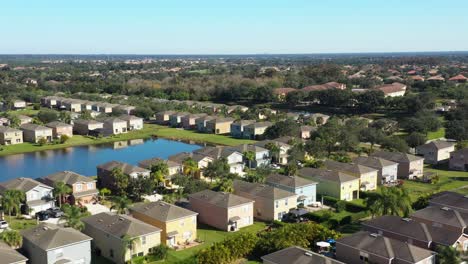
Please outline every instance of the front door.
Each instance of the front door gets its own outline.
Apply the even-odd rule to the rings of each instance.
[[[175,238],[176,237],[171,237],[167,239],[167,246],[168,244],[171,248],[172,247],[176,245]]]

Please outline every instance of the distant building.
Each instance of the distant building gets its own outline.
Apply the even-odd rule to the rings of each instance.
[[[398,163],[398,178],[405,179],[410,179],[421,178],[425,175],[423,174],[424,164],[424,158],[409,154],[400,152],[378,151],[379,152],[372,153],[371,156],[380,158]]]
[[[319,91],[333,89],[344,90],[346,89],[346,85],[341,83],[335,82],[329,82],[324,84],[318,85],[314,85],[305,87],[300,91],[308,92],[315,91]]]
[[[354,159],[353,160],[354,163],[363,165],[367,167],[373,168],[378,170],[378,185],[383,184],[383,185],[397,182],[398,167],[398,163],[377,157],[367,157],[361,156]]]
[[[231,123],[231,131],[230,133],[232,137],[237,138],[242,138],[244,134],[244,130],[245,126],[255,123],[255,120],[241,120]]]
[[[387,84],[374,88],[377,90],[379,90],[383,92],[385,97],[397,97],[404,96],[406,92],[407,86],[401,83],[395,82],[391,84]]]
[[[439,141],[432,141],[426,144],[416,147],[416,154],[424,156],[424,162],[430,164],[436,164],[448,161],[450,157],[451,152],[455,151],[455,144],[450,142],[437,140]]]
[[[449,166],[450,169],[453,170],[464,171],[468,171],[468,148],[464,148],[450,153]]]
[[[73,132],[80,135],[97,135],[99,130],[100,132],[103,128],[104,123],[93,120],[87,120],[79,119],[73,121]]]
[[[262,137],[265,132],[267,128],[273,125],[273,123],[266,121],[262,122],[257,122],[244,126],[243,136],[244,138],[253,139],[258,139]]]
[[[10,145],[19,144],[23,143],[23,131],[16,129],[8,127],[0,126],[0,144],[3,145]]]
[[[104,164],[97,166],[97,177],[100,184],[100,188],[107,188],[115,191],[116,187],[114,178],[112,174],[115,169],[119,169],[125,174],[132,178],[136,178],[139,176],[145,177],[149,177],[150,171],[142,168],[125,163],[117,161],[111,161]]]
[[[156,123],[161,125],[165,125],[169,124],[170,116],[171,115],[175,113],[174,111],[162,111],[164,112],[160,112],[156,113],[155,118],[156,116]]]
[[[102,119],[103,124],[102,133],[106,136],[113,135],[124,134],[128,132],[127,127],[127,121],[117,118],[107,118],[103,120]]]
[[[356,177],[360,179],[360,187],[362,191],[369,191],[377,189],[378,175],[378,170],[376,169],[359,164],[351,163],[346,163],[338,162],[331,160],[327,160],[324,165],[327,169],[332,170],[340,171]]]
[[[123,120],[127,122],[127,129],[128,131],[139,130],[143,129],[143,118],[131,115],[122,115],[117,118]]]
[[[63,171],[51,174],[44,177],[44,182],[49,185],[53,186],[58,183],[61,182],[69,186],[72,191],[67,198],[69,202],[73,203],[84,204],[88,204],[92,202],[97,200],[98,193],[99,193],[96,187],[96,180],[90,177],[87,177],[71,171]]]
[[[229,134],[230,132],[230,127],[234,120],[235,119],[227,117],[225,118],[217,118],[210,120],[206,122],[205,131],[205,132],[209,133],[218,134]]]
[[[52,128],[53,137],[55,138],[59,138],[63,135],[70,137],[74,136],[73,135],[73,125],[68,124],[56,121],[48,123],[47,122],[46,127]]]
[[[53,138],[53,133],[51,128],[42,126],[41,125],[31,124],[25,124],[20,126],[20,128],[23,132],[23,137],[24,141],[34,143],[38,143],[40,139],[44,139],[48,142],[51,142]]]

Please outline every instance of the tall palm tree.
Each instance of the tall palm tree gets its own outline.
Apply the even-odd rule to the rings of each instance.
[[[76,229],[80,231],[84,228],[84,224],[81,220],[81,218],[86,215],[84,215],[79,207],[66,204],[66,205],[63,206],[64,215],[62,217],[66,222],[66,226]]]
[[[278,162],[279,160],[280,147],[276,144],[272,142],[270,142],[265,145],[265,148],[269,150],[271,154],[272,158],[272,160]]]
[[[123,249],[123,254],[124,260],[127,253],[128,251],[130,254],[130,263],[133,263],[132,259],[132,255],[133,249],[138,241],[139,241],[139,238],[137,237],[131,237],[127,235],[123,235],[121,239],[122,239]]]
[[[6,230],[1,233],[1,237],[5,243],[9,245],[10,247],[17,248],[21,247],[23,241],[22,236],[17,230]]]
[[[183,171],[185,175],[189,175],[193,177],[195,176],[195,174],[199,172],[198,164],[191,158],[187,158],[183,163]]]
[[[250,151],[245,151],[243,154],[245,158],[246,159],[247,159],[249,165],[249,169],[251,169],[251,165],[252,161],[254,161],[256,156],[255,153],[256,152]]]
[[[372,216],[379,215],[391,215],[402,216],[406,217],[410,214],[411,210],[411,200],[408,192],[405,188],[401,187],[382,187],[379,192],[375,195],[369,196],[366,201],[367,206],[372,215]]]
[[[127,197],[123,196],[121,197],[115,197],[113,201],[113,204],[110,209],[112,212],[112,210],[116,210],[118,214],[126,214],[127,212],[127,210],[130,205],[130,201]]]
[[[54,185],[53,194],[56,199],[58,199],[59,205],[60,208],[61,206],[65,196],[66,195],[72,192],[72,189],[67,185],[63,182],[56,182]]]
[[[2,199],[1,197],[1,202],[3,210],[7,211],[11,222],[11,219],[12,213],[15,212],[17,216],[20,210],[20,205],[25,199],[25,194],[23,191],[17,190],[6,190],[4,193]]]
[[[111,190],[110,190],[107,188],[102,188],[99,190],[99,194],[103,200],[106,200],[106,196],[110,195],[111,194]]]

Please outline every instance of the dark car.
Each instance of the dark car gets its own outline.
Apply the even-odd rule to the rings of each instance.
[[[44,221],[49,219],[49,215],[48,212],[45,211],[41,211],[35,214],[37,220],[38,219],[40,221]]]
[[[45,211],[48,213],[49,217],[54,218],[59,218],[63,216],[64,214],[64,213],[60,208],[54,207],[56,208],[50,208]]]

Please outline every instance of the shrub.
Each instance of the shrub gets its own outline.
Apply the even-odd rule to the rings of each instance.
[[[69,140],[69,136],[65,135],[61,135],[60,138],[60,143],[62,144],[67,143],[65,142]]]
[[[345,210],[347,206],[347,203],[344,201],[339,201],[335,203],[335,208],[337,212],[341,212]]]
[[[161,244],[160,245],[151,249],[151,255],[154,256],[155,260],[162,260],[166,259],[169,249],[169,248],[167,245]]]

